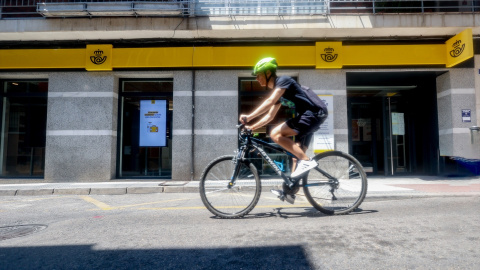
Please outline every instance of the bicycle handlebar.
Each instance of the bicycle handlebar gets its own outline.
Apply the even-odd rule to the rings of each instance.
[[[243,140],[242,135],[243,135],[251,136],[253,134],[252,130],[245,127],[245,124],[242,123],[235,126],[241,131],[239,135],[240,139]]]

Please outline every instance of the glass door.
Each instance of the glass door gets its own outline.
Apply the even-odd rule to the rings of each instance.
[[[408,115],[406,112],[406,105],[404,100],[399,97],[389,96],[384,98],[384,118],[385,124],[388,128],[384,129],[385,155],[386,171],[388,175],[397,175],[411,172],[410,159],[408,151],[409,150],[408,123]]]
[[[1,89],[1,112],[0,165],[0,176],[5,177],[44,177],[46,133],[47,107],[47,102],[48,82],[44,81],[1,81]]]
[[[173,107],[173,80],[169,79],[156,80],[142,79],[137,79],[133,80],[121,80],[119,132],[119,138],[117,174],[118,178],[171,178],[172,158],[172,136],[171,131]]]

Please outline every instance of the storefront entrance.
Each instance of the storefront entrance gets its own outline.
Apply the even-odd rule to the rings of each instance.
[[[439,158],[438,153],[438,122],[435,84],[436,72],[404,72],[382,73],[347,73],[347,86],[349,129],[349,152],[359,160],[370,175],[398,176],[403,175],[438,175]]]
[[[148,79],[125,79],[121,81],[119,109],[120,113],[119,122],[119,128],[117,178],[171,178],[172,164],[172,145],[171,130],[173,106],[173,79],[160,79],[156,80]]]

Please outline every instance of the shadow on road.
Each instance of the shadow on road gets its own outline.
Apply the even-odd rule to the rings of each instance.
[[[308,259],[303,247],[298,245],[290,246],[257,247],[245,248],[234,248],[192,249],[181,249],[103,250],[98,250],[92,245],[71,245],[65,246],[23,247],[8,247],[0,248],[1,269],[110,269],[271,269],[279,266],[283,269],[313,269]]]
[[[267,218],[278,217],[286,219],[293,218],[300,218],[304,217],[313,218],[318,218],[331,216],[322,213],[314,208],[303,208],[304,212],[300,212],[301,207],[297,208],[293,208],[289,207],[290,208],[275,208],[270,211],[262,213],[249,214],[241,218],[244,219],[250,219]],[[366,210],[358,208],[347,215],[355,215],[370,214],[377,213],[377,210]],[[221,217],[211,216],[212,219],[222,219]],[[296,209],[293,212],[292,209]]]

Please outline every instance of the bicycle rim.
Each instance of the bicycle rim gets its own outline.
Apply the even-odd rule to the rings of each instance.
[[[233,162],[233,156],[223,156],[211,162],[206,168],[202,175],[200,183],[200,192],[203,203],[210,212],[217,216],[224,218],[234,218],[241,217],[247,214],[254,208],[258,201],[260,196],[261,190],[260,180],[256,168],[252,164],[245,162],[240,162],[240,168],[238,176],[233,187],[229,187],[230,179],[234,170],[235,166]]]
[[[363,168],[357,160],[348,154],[338,151],[330,151],[318,155],[313,158],[318,162],[318,168],[312,169],[304,179],[305,183],[304,188],[305,195],[309,201],[315,208],[323,213],[331,215],[347,214],[356,209],[362,202],[366,196],[367,188],[367,178]],[[331,176],[339,182],[329,179]]]

